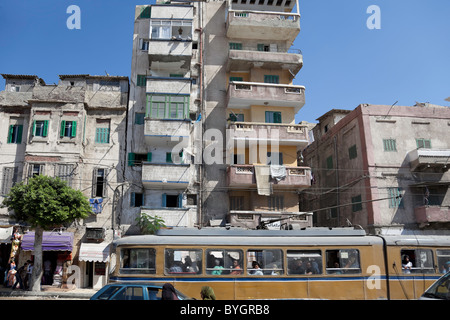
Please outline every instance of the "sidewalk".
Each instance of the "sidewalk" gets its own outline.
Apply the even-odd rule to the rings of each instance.
[[[88,288],[64,289],[47,285],[41,285],[41,292],[34,292],[18,289],[12,290],[11,288],[7,288],[2,285],[0,287],[0,296],[5,297],[24,297],[26,296],[31,297],[35,296],[44,297],[52,297],[62,299],[91,299],[89,298],[99,290]]]

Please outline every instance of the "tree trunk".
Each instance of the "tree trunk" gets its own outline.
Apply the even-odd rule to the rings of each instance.
[[[41,280],[43,273],[43,253],[42,249],[43,233],[44,230],[39,226],[35,230],[34,253],[34,259],[32,273],[32,277],[30,285],[30,290],[33,292],[41,292]]]

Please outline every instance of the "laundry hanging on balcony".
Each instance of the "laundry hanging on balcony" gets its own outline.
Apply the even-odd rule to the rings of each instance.
[[[258,195],[262,195],[269,196],[272,194],[272,185],[269,180],[269,175],[270,171],[268,166],[261,166],[255,165],[254,167],[255,171],[255,175],[258,193]]]
[[[286,167],[282,165],[270,165],[270,176],[278,182],[286,178],[287,173],[286,171]]]

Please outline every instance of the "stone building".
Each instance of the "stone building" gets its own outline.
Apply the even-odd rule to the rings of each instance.
[[[314,213],[314,226],[337,226],[358,225],[372,233],[446,233],[450,224],[450,178],[448,170],[450,158],[450,108],[425,103],[412,106],[360,105],[353,110],[331,110],[318,118],[319,122],[313,130],[315,141],[302,151],[302,155],[306,164],[312,168],[312,187],[300,196],[301,205]]]
[[[60,80],[57,85],[48,85],[38,76],[2,74],[6,82],[5,91],[0,92],[0,126],[5,130],[0,130],[0,147],[2,155],[0,170],[2,174],[1,193],[3,198],[15,183],[26,180],[31,177],[42,174],[62,179],[71,187],[82,191],[89,200],[93,208],[92,214],[84,220],[65,227],[65,232],[72,233],[73,245],[71,249],[72,261],[80,267],[83,275],[89,275],[81,280],[84,286],[101,286],[105,282],[107,272],[98,276],[94,271],[106,268],[107,258],[91,258],[91,254],[95,255],[104,250],[113,238],[112,227],[114,213],[115,191],[124,180],[126,123],[129,77],[78,75],[59,75]],[[3,208],[0,213],[1,224],[5,226],[16,225],[16,221],[11,221],[7,209]],[[58,261],[58,251],[46,251],[44,242],[44,258],[51,260],[54,267]],[[94,241],[98,245],[94,246],[85,243]],[[64,229],[54,230],[60,235]],[[29,228],[23,226],[24,231]]]

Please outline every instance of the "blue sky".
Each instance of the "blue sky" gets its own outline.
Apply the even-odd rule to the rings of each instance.
[[[293,83],[306,86],[306,104],[296,116],[296,121],[305,120],[311,122],[332,108],[347,109],[351,110],[361,103],[382,104],[412,105],[416,102],[427,102],[448,106],[450,102],[444,100],[450,96],[450,0],[299,0],[301,17],[301,31],[292,47],[303,51],[304,66]],[[129,76],[131,68],[134,5],[152,3],[145,1],[123,0],[0,0],[0,73],[23,74],[35,74],[43,78],[48,84],[57,83],[59,74],[104,74]],[[72,3],[81,8],[81,30],[69,30],[65,24],[70,15],[65,12]],[[380,8],[381,29],[367,29],[366,21],[372,16],[366,9],[373,4]],[[3,77],[0,81],[0,90],[4,89]]]

